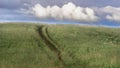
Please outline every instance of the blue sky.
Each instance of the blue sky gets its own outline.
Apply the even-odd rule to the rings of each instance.
[[[54,23],[58,23],[58,24],[62,23],[66,24],[70,23],[75,24],[88,24],[101,25],[112,26],[116,26],[116,27],[120,26],[120,12],[119,14],[120,8],[120,0],[0,0],[0,22],[10,22],[14,21],[23,22],[41,22]],[[79,12],[81,12],[81,13],[86,14],[86,15],[85,19],[80,19],[83,18],[79,15],[81,14],[77,12],[76,13],[72,12],[71,12],[74,16],[76,18],[67,18],[69,17],[65,16],[67,14],[61,14],[62,16],[62,20],[58,17],[61,17],[57,10],[60,9],[60,11],[64,12],[65,11],[72,8],[77,11],[78,6],[79,8],[84,10]],[[42,14],[46,15],[45,11],[48,9],[47,6],[50,6],[50,11],[53,10],[50,14],[49,12],[50,15],[44,16]],[[56,15],[52,15],[55,9],[56,13],[55,11]],[[70,10],[67,12],[72,11],[74,10]],[[76,15],[74,14],[78,14],[78,16],[75,16]],[[75,9],[73,8],[75,4]],[[63,11],[62,9],[65,7],[65,8]],[[86,11],[87,12],[82,12],[84,11]],[[54,8],[54,9],[51,8],[55,7]],[[85,13],[88,12],[88,14]],[[77,18],[80,17],[81,17],[81,18]],[[87,8],[88,6],[88,10]],[[54,6],[55,5],[57,6]],[[36,15],[37,14],[39,15]],[[50,16],[51,15],[53,16]],[[91,19],[88,19],[89,18]]]

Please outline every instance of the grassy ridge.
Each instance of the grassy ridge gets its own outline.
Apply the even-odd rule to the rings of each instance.
[[[9,23],[11,24],[0,24],[0,68],[64,68],[60,66],[62,65],[60,61],[61,58],[63,63],[64,62],[65,65],[63,66],[66,68],[119,68],[120,66],[120,29],[103,28],[91,27],[82,27],[70,25],[49,25],[29,24],[15,24]],[[60,52],[60,60],[58,55],[57,57],[56,54],[57,53]],[[51,50],[53,49],[49,47],[51,46],[54,46],[55,50]],[[40,37],[40,34],[44,34],[42,35]],[[41,32],[38,31],[42,30],[41,31]],[[54,52],[57,51],[59,52]],[[47,27],[47,31],[46,29]]]
[[[41,25],[27,24],[0,24],[0,68],[55,68],[59,67],[59,65],[58,61],[56,57],[53,53],[46,45],[42,39],[40,37],[37,31],[36,32],[37,28],[36,26],[40,26]]]
[[[120,66],[120,58],[119,60],[120,54],[120,29],[101,28],[93,27],[82,27],[70,25],[51,25],[53,26],[49,26],[48,32],[50,36],[58,45],[56,45],[57,49],[58,47],[62,54],[62,57],[64,61],[68,67],[69,68],[77,67],[86,68],[119,68]]]

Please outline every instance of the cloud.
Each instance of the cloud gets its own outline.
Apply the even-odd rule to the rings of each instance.
[[[103,12],[107,14],[106,17],[106,19],[113,21],[115,21],[120,22],[120,7],[117,7],[107,6],[103,8]]]
[[[24,21],[22,22],[26,21],[30,22],[28,21],[40,21],[40,20],[31,15],[27,14],[26,11],[21,10],[23,9],[17,10],[15,10],[11,9],[13,10],[7,9],[1,9],[0,7],[0,24],[1,22],[5,22],[18,21]]]
[[[26,3],[32,6],[37,3],[39,3],[43,6],[52,5],[56,5],[61,6],[65,4],[65,3],[72,2],[76,4],[77,5],[79,5],[85,7],[89,6],[90,7],[96,6],[97,7],[102,7],[107,5],[116,6],[120,6],[120,0],[110,0],[106,2],[106,0],[0,0],[0,8],[4,8],[15,9],[19,8],[24,7],[24,3]]]
[[[82,8],[84,7],[77,6],[71,2],[70,2],[66,4],[65,3],[62,7],[56,6],[58,5],[52,6],[43,7],[42,5],[38,4],[37,4],[33,7],[32,8],[33,14],[38,17],[41,18],[48,19],[49,18],[53,18],[59,20],[69,20],[76,21],[91,22],[95,22],[99,19],[98,18],[95,14],[94,10],[90,8],[86,7],[88,8]]]

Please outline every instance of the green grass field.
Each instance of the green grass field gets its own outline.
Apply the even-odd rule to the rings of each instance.
[[[82,26],[72,25],[49,25],[35,24],[13,23],[7,23],[5,24],[0,24],[0,68],[120,68],[120,29],[118,28],[111,28],[93,27]]]

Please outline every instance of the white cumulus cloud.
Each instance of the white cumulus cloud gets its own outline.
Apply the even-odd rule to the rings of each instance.
[[[48,17],[49,15],[49,14],[46,8],[42,7],[40,4],[36,4],[32,9],[34,12],[34,13],[37,17],[44,18]]]
[[[120,22],[120,7],[117,7],[107,6],[103,8],[103,12],[106,13],[107,13],[106,18],[107,19],[113,21],[115,21]]]
[[[98,18],[95,14],[95,11],[91,8],[86,7],[88,8],[82,8],[84,7],[77,6],[74,4],[70,2],[68,4],[64,4],[62,7],[56,6],[58,5],[52,6],[43,7],[42,5],[38,4],[37,4],[33,7],[32,8],[33,14],[38,17],[41,18],[45,18],[45,19],[49,18],[53,18],[59,20],[70,20],[77,21],[90,22],[94,22],[98,20]]]

